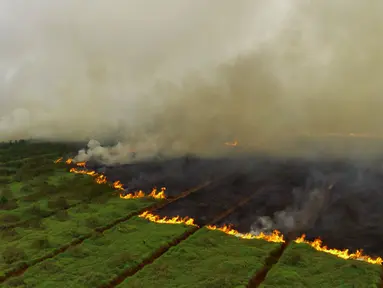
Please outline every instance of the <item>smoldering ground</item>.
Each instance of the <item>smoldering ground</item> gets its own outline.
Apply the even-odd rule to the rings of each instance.
[[[210,156],[227,155],[228,151],[223,142],[237,139],[243,150],[266,152],[271,155],[318,156],[318,147],[329,155],[362,158],[367,155],[380,155],[382,145],[374,139],[382,135],[382,85],[380,77],[383,71],[382,12],[383,4],[380,0],[362,1],[355,0],[317,1],[290,0],[286,1],[223,0],[219,1],[181,1],[117,0],[109,3],[105,1],[3,1],[1,5],[0,90],[0,140],[23,138],[76,141],[111,140],[121,142],[117,147],[103,149],[97,144],[81,156],[94,155],[108,164],[131,162],[131,150],[150,155],[161,153],[176,155],[191,153]],[[254,173],[246,169],[225,186],[225,203],[232,202],[236,195],[228,185],[234,186],[235,191],[259,190],[263,193],[250,210],[261,216],[273,216],[275,212],[285,211],[287,217],[304,214],[310,209],[294,207],[294,199],[311,191],[327,191],[329,186],[305,187],[311,166],[286,166],[273,162],[258,165]],[[322,219],[321,233],[335,228],[336,222],[327,220],[333,216],[350,223],[339,228],[333,237],[342,233],[345,239],[359,239],[379,230],[379,222],[372,223],[379,213],[373,206],[379,198],[379,176],[379,167],[371,174],[363,172],[360,182],[346,176],[340,189],[335,182],[323,207],[328,207],[326,211],[318,210],[318,218],[302,224],[303,230]],[[351,145],[349,139],[317,140],[328,133],[347,135],[364,135],[363,144]],[[362,206],[355,204],[358,222],[336,205],[347,206],[351,199],[362,199]],[[216,193],[208,192],[209,204],[220,198]],[[340,167],[328,164],[332,172],[320,172],[327,176]],[[369,245],[353,240],[357,248]],[[310,141],[302,140],[302,135],[310,135]],[[290,226],[271,219],[283,228]],[[160,178],[150,177],[149,173],[140,180]],[[227,162],[223,166],[240,168]],[[275,203],[266,212],[267,203]],[[353,230],[361,233],[350,237]],[[180,176],[183,180],[190,171]],[[200,209],[207,211],[206,206],[201,205]],[[215,168],[217,174],[223,172]]]
[[[149,193],[153,187],[167,187],[166,193],[169,198],[177,197],[182,192],[198,187],[206,183],[212,183],[194,192],[187,197],[176,201],[155,212],[157,215],[170,217],[174,216],[193,217],[199,225],[205,225],[217,216],[232,208],[244,200],[249,200],[216,225],[231,224],[242,233],[250,232],[257,234],[261,232],[268,233],[275,229],[281,231],[286,237],[294,239],[304,233],[311,240],[320,237],[330,248],[347,249],[364,249],[367,254],[383,256],[381,244],[383,237],[382,211],[380,204],[383,199],[383,168],[381,160],[349,160],[286,158],[232,156],[228,158],[201,158],[190,156],[166,160],[140,161],[136,163],[113,166],[106,166],[90,162],[90,168],[101,168],[111,181],[121,180],[129,193],[141,189]]]
[[[188,152],[211,154],[225,153],[220,150],[222,142],[235,139],[252,148],[286,153],[299,152],[298,136],[307,132],[313,135],[333,132],[340,133],[366,133],[378,136],[382,131],[380,123],[383,116],[380,93],[383,85],[379,76],[382,72],[382,5],[381,1],[301,1],[203,1],[115,1],[111,3],[103,1],[21,1],[2,1],[1,31],[2,43],[0,52],[1,62],[1,139],[26,138],[38,138],[66,140],[112,139],[139,150],[141,146],[176,154]],[[339,151],[327,142],[327,150]]]

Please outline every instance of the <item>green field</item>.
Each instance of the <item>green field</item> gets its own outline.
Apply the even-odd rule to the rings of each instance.
[[[137,288],[152,287],[194,287],[198,288],[207,287],[217,288],[222,287],[245,287],[252,275],[262,268],[266,263],[266,259],[270,253],[279,248],[280,244],[255,239],[249,240],[226,235],[225,233],[218,231],[214,231],[203,228],[186,240],[178,245],[172,248],[165,254],[152,264],[146,267],[133,276],[126,280],[117,287],[122,288],[133,287]]]
[[[267,276],[265,281],[260,287],[268,288],[275,287],[291,287],[293,282],[295,287],[321,287],[325,288],[340,287],[361,287],[380,287],[382,269],[380,265],[375,265],[360,261],[354,260],[345,260],[329,254],[318,252],[306,244],[299,244],[293,243],[286,249],[278,263],[271,269]]]
[[[78,148],[70,145],[22,142],[0,145],[0,287],[84,287],[145,287],[181,287],[185,288],[212,287],[246,287],[250,279],[265,267],[271,268],[260,287],[377,287],[380,283],[381,266],[354,260],[344,260],[328,254],[318,252],[306,244],[293,244],[287,247],[279,260],[275,256],[282,244],[253,239],[243,239],[203,228],[193,233],[198,227],[181,224],[159,224],[134,216],[149,207],[164,200],[156,200],[152,198],[120,199],[117,192],[108,184],[96,184],[91,176],[69,173],[69,166],[63,163],[53,164],[54,160],[61,156],[67,157]]]

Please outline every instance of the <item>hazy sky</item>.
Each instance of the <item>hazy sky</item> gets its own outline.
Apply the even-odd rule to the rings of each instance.
[[[110,138],[127,143],[139,143],[172,149],[196,151],[214,149],[214,144],[234,138],[253,146],[271,145],[283,147],[294,135],[303,133],[354,132],[382,133],[383,49],[383,1],[333,0],[314,1],[294,0],[161,0],[71,0],[61,1],[39,0],[0,0],[0,140],[30,137],[68,140],[101,139]]]

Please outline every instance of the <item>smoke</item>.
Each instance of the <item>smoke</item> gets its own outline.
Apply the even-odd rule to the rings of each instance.
[[[330,204],[330,192],[334,184],[331,184],[326,187],[323,186],[324,183],[320,184],[316,183],[317,187],[306,189],[309,187],[295,188],[293,191],[293,204],[285,209],[274,213],[273,217],[265,216],[258,217],[254,223],[250,226],[250,233],[257,235],[261,233],[269,233],[275,230],[283,232],[284,234],[294,238],[300,236],[303,232],[313,228],[317,221],[323,214],[323,213]],[[316,175],[312,175],[309,179],[315,178]],[[331,181],[330,179],[326,179],[324,182]]]
[[[381,123],[383,108],[381,97],[383,83],[380,78],[383,71],[382,11],[383,3],[377,0],[365,1],[350,0],[320,1],[289,0],[285,1],[224,0],[218,1],[180,1],[118,0],[111,2],[96,0],[47,1],[3,0],[0,4],[0,94],[0,140],[23,138],[81,141],[112,139],[121,142],[114,148],[93,147],[98,151],[83,151],[81,155],[106,153],[107,162],[128,161],[131,150],[167,151],[174,154],[188,152],[214,154],[224,153],[222,142],[237,139],[240,144],[252,149],[301,153],[300,139],[303,134],[320,135],[328,133],[381,135],[383,131]],[[365,153],[360,150],[347,150],[330,142],[325,145],[334,153]]]

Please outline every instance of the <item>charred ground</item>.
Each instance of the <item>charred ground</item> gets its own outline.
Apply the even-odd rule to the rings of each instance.
[[[242,232],[259,229],[264,230],[278,229],[293,237],[305,233],[308,239],[320,238],[330,247],[341,249],[347,248],[351,250],[364,249],[366,253],[383,257],[383,249],[381,245],[383,238],[383,225],[381,221],[383,214],[381,207],[383,200],[383,169],[379,161],[333,160],[329,159],[323,160],[289,159],[241,156],[222,159],[205,159],[192,156],[187,156],[176,159],[166,160],[159,159],[133,164],[108,167],[90,162],[91,167],[103,172],[111,180],[121,180],[129,192],[140,189],[147,191],[154,186],[167,188],[168,197],[174,197],[184,191],[209,181],[213,184],[204,188],[157,211],[162,216],[186,216],[195,218],[198,224],[206,224],[216,215],[244,200],[246,203],[218,224],[233,224],[235,228]],[[267,215],[266,222],[261,219]]]
[[[191,155],[166,160],[161,154],[150,160],[124,165],[109,166],[90,161],[85,164],[56,161],[61,155],[62,160],[75,157],[78,144],[66,144],[18,141],[1,145],[0,234],[0,283],[10,287],[28,287],[34,283],[49,283],[56,286],[65,285],[69,274],[76,287],[97,287],[115,287],[119,283],[123,286],[144,281],[146,287],[158,287],[157,278],[167,282],[170,278],[179,283],[192,283],[190,287],[212,287],[214,283],[220,287],[230,287],[247,284],[257,288],[259,283],[288,287],[311,283],[328,283],[322,287],[338,287],[336,283],[350,283],[362,288],[371,283],[380,283],[381,266],[353,260],[345,260],[317,251],[308,245],[287,241],[283,244],[254,239],[250,240],[229,236],[224,233],[207,229],[206,224],[233,224],[240,232],[280,230],[290,239],[306,232],[310,239],[321,237],[330,248],[364,249],[372,256],[382,255],[379,244],[381,236],[380,215],[380,187],[382,180],[380,161],[321,160],[302,158],[279,158],[248,154],[231,147],[225,158],[202,158]],[[198,226],[158,224],[139,217],[144,211],[163,216],[186,216],[195,218]],[[148,193],[154,187],[166,187],[167,200],[147,197],[126,200],[118,198],[118,193],[129,193],[141,189]],[[116,190],[110,182],[120,180],[124,183],[125,191]],[[211,269],[212,265],[218,268],[214,277],[203,272]],[[93,170],[106,174],[109,181],[96,181],[106,177],[93,174]],[[71,265],[65,264],[65,271],[60,268],[67,259],[71,259]],[[189,281],[182,277],[192,271]],[[82,175],[80,169],[94,176]],[[339,275],[333,274],[333,269],[341,271]],[[169,268],[182,267],[182,271]],[[131,262],[139,256],[141,260]],[[235,269],[243,271],[238,274]]]

